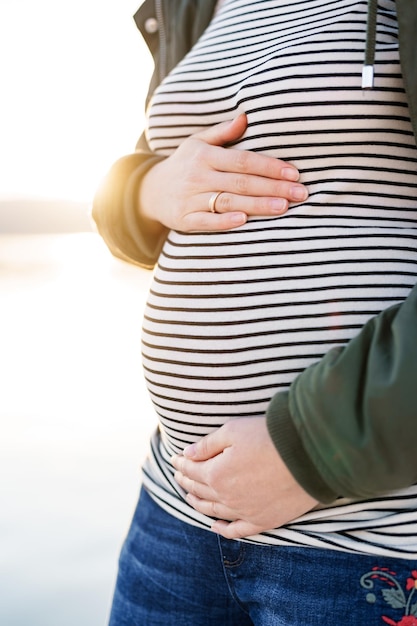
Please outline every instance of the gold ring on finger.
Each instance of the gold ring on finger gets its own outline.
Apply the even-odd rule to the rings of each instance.
[[[215,213],[217,212],[215,207],[216,203],[216,202],[219,197],[223,192],[221,191],[220,191],[213,193],[210,198],[208,205],[210,212]]]

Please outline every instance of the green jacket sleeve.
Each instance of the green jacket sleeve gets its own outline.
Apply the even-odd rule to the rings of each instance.
[[[146,141],[143,136],[138,143],[136,152],[121,158],[112,166],[102,182],[94,197],[92,207],[92,216],[98,231],[114,256],[147,268],[152,268],[156,263],[167,234],[167,229],[162,229],[157,237],[147,232],[140,218],[138,205],[139,187],[142,178],[150,168],[164,158],[153,153],[147,147]]]
[[[357,336],[344,347],[331,350],[318,362],[309,367],[296,378],[287,393],[279,393],[273,397],[267,412],[268,429],[275,446],[293,475],[302,487],[319,501],[327,503],[339,496],[351,498],[368,498],[409,486],[417,482],[417,284],[403,303],[389,308],[368,322]]]
[[[151,269],[156,263],[169,230],[162,228],[157,238],[148,231],[140,217],[138,202],[140,181],[149,169],[164,157],[158,156],[150,150],[143,133],[136,146],[136,152],[119,159],[111,168],[95,195],[92,206],[92,216],[98,231],[114,256],[135,264]],[[198,3],[193,0],[183,0],[163,3],[163,14],[158,28],[149,33],[146,28],[147,19],[158,17],[154,0],[144,0],[134,17],[137,26],[154,58],[154,71],[151,79],[146,104],[156,87],[166,75],[185,55],[205,29],[212,16],[216,0],[208,0]]]

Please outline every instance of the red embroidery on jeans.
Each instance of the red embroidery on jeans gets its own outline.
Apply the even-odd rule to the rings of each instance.
[[[417,570],[413,570],[410,577],[407,580],[406,587],[407,591],[409,591],[417,588]]]
[[[405,616],[398,622],[395,621],[385,616],[382,616],[383,621],[391,626],[417,626],[417,618],[413,616]]]
[[[417,570],[413,570],[410,577],[407,578],[406,587],[407,595],[403,590],[396,578],[397,574],[387,568],[374,567],[371,571],[363,575],[360,580],[361,586],[368,591],[366,598],[367,602],[373,604],[376,602],[375,587],[377,581],[389,588],[381,588],[381,593],[386,603],[390,605],[393,609],[402,609],[403,614],[399,621],[385,615],[381,616],[382,620],[390,626],[417,626],[417,595],[415,596],[417,589]]]

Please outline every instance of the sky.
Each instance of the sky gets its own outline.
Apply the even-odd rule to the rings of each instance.
[[[143,125],[144,111],[143,103],[152,66],[149,54],[132,17],[142,0],[73,0],[69,3],[58,0],[0,0],[0,86],[1,90],[0,117],[0,199],[14,197],[42,197],[82,201],[89,201],[104,174],[117,158],[133,150]]]
[[[140,477],[139,468],[149,437],[147,430],[154,414],[146,405],[140,360],[140,319],[149,277],[136,268],[113,258],[95,233],[11,236],[0,233],[0,299],[2,306],[0,333],[0,378],[3,382],[0,410],[1,433],[0,450],[0,499],[2,505],[0,547],[0,623],[10,626],[103,626],[112,594],[119,550],[135,503]],[[150,58],[132,17],[142,0],[0,0],[0,214],[19,204],[19,199],[29,199],[32,210],[43,205],[42,199],[89,202],[102,177],[117,158],[133,150],[144,123],[144,100],[152,67]]]

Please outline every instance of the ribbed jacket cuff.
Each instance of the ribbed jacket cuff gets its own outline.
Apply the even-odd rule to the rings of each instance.
[[[94,198],[92,208],[92,217],[100,234],[114,255],[124,260],[149,268],[154,267],[168,232],[164,227],[156,238],[154,233],[146,232],[138,210],[139,185],[148,170],[166,157],[140,151],[121,158],[113,165],[97,191]]]
[[[133,252],[137,256],[135,260],[145,267],[150,269],[155,265],[168,233],[168,229],[163,228],[158,237],[152,236],[144,229],[143,223],[138,214],[138,206],[139,190],[141,182],[146,173],[155,165],[167,157],[154,156],[138,166],[131,174],[127,182],[123,206],[124,208],[124,220],[131,239],[134,243]]]
[[[289,408],[289,392],[283,392],[275,395],[270,402],[267,412],[267,426],[269,434],[276,448],[282,459],[297,482],[302,486],[304,490],[321,503],[330,503],[338,496],[326,483],[318,472],[307,453],[303,445],[299,434],[292,420]]]

